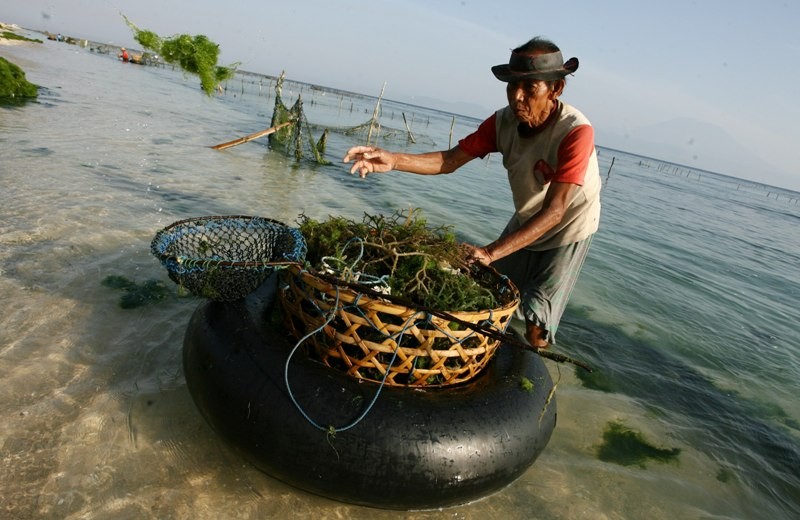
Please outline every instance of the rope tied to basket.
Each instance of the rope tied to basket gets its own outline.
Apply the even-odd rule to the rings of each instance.
[[[285,272],[281,295],[285,322],[292,335],[310,340],[311,352],[325,364],[344,371],[352,377],[395,386],[445,386],[467,381],[478,374],[488,363],[500,341],[485,334],[487,328],[496,331],[497,335],[505,333],[518,303],[518,291],[507,281],[506,302],[497,308],[478,311],[451,311],[462,319],[481,324],[480,329],[469,328],[435,313],[421,312],[417,306],[393,304],[394,298],[359,281],[349,281],[324,273],[292,266]],[[504,283],[499,275],[488,267],[496,275],[495,280]],[[352,273],[351,265],[343,270]],[[354,291],[355,285],[364,289]],[[312,329],[319,333],[308,335]]]
[[[151,251],[167,270],[170,279],[195,295],[219,301],[230,301],[242,298],[254,290],[276,270],[305,261],[306,242],[299,230],[288,226],[278,221],[262,217],[234,215],[230,216],[203,216],[177,221],[158,232],[151,243]]]
[[[291,385],[289,378],[289,368],[291,360],[303,343],[313,336],[321,332],[335,318],[337,305],[333,305],[329,311],[327,316],[322,324],[314,330],[309,332],[304,336],[300,338],[290,352],[285,363],[284,370],[284,380],[289,397],[299,412],[314,428],[326,432],[334,437],[336,433],[346,431],[356,426],[367,416],[374,406],[383,389],[386,384],[386,380],[389,375],[389,371],[385,372],[375,393],[372,399],[360,415],[349,424],[338,428],[332,425],[326,426],[321,425],[311,417],[308,414],[295,397]],[[396,348],[389,363],[390,368],[393,365],[397,357],[398,351]],[[402,336],[406,333],[406,329],[401,329],[397,340],[398,344],[402,340]],[[339,291],[337,287],[336,298],[338,304]],[[425,313],[422,311],[416,311],[419,313]]]

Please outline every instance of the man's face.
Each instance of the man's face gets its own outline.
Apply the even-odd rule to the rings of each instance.
[[[522,80],[508,82],[506,90],[509,104],[518,120],[533,127],[538,126],[546,120],[551,111],[553,98],[551,89],[545,81],[533,79],[524,79]]]

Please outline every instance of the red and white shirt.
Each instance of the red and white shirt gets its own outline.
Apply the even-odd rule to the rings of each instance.
[[[575,192],[562,221],[527,248],[534,250],[546,250],[583,240],[598,230],[599,225],[600,203],[600,178],[594,142],[594,131],[587,118],[571,105],[561,102],[543,128],[530,135],[523,135],[518,129],[519,123],[510,107],[503,108],[484,121],[474,133],[459,141],[460,149],[473,157],[484,157],[491,152],[500,152],[507,171],[516,211],[505,232],[513,232],[541,210],[548,185],[552,182],[565,182],[581,186]]]

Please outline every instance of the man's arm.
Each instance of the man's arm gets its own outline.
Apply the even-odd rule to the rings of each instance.
[[[374,147],[359,146],[349,149],[342,162],[354,162],[349,172],[358,174],[363,179],[370,173],[381,173],[395,170],[424,175],[433,175],[451,173],[474,158],[465,152],[458,146],[446,151],[440,151],[418,154],[396,153]]]
[[[488,265],[525,247],[538,239],[555,226],[562,221],[575,190],[580,189],[578,185],[569,183],[557,182],[551,182],[546,194],[542,209],[528,220],[524,225],[514,232],[501,237],[484,247],[476,247],[472,252],[471,256],[474,260],[479,261]]]

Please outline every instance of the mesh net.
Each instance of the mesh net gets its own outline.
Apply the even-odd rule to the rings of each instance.
[[[368,145],[375,145],[379,143],[385,146],[393,145],[400,146],[410,143],[421,144],[428,147],[436,146],[437,142],[427,135],[416,134],[412,134],[410,130],[392,127],[381,123],[380,119],[370,119],[358,125],[353,126],[333,127],[327,127],[330,131],[353,138]],[[312,129],[314,125],[312,122]]]
[[[290,109],[285,105],[282,98],[282,85],[285,76],[281,75],[275,87],[276,96],[271,125],[275,127],[287,122],[293,122],[294,124],[289,125],[269,135],[269,141],[272,147],[279,149],[290,155],[294,156],[297,160],[308,159],[321,164],[330,164],[324,157],[327,140],[328,130],[323,130],[320,139],[315,142],[310,125],[303,110],[303,103],[300,95]]]
[[[436,142],[426,136],[413,136],[403,113],[406,129],[393,128],[381,124],[380,100],[372,118],[358,125],[341,127],[325,127],[309,122],[303,109],[302,96],[298,95],[294,104],[290,107],[285,104],[282,95],[282,90],[285,77],[283,73],[277,80],[275,88],[275,103],[270,127],[276,127],[287,122],[293,123],[269,135],[270,146],[300,160],[311,160],[321,164],[331,164],[324,158],[329,132],[334,132],[360,141],[364,144],[371,145],[381,141],[386,145],[390,143],[397,145],[410,142],[433,146]],[[315,130],[321,136],[316,141],[314,135]]]
[[[304,262],[306,250],[305,240],[299,231],[280,222],[262,217],[242,216],[206,216],[178,221],[158,232],[151,243],[151,251],[162,263],[173,281],[198,296],[220,301],[229,301],[242,298],[257,288],[278,267]]]

